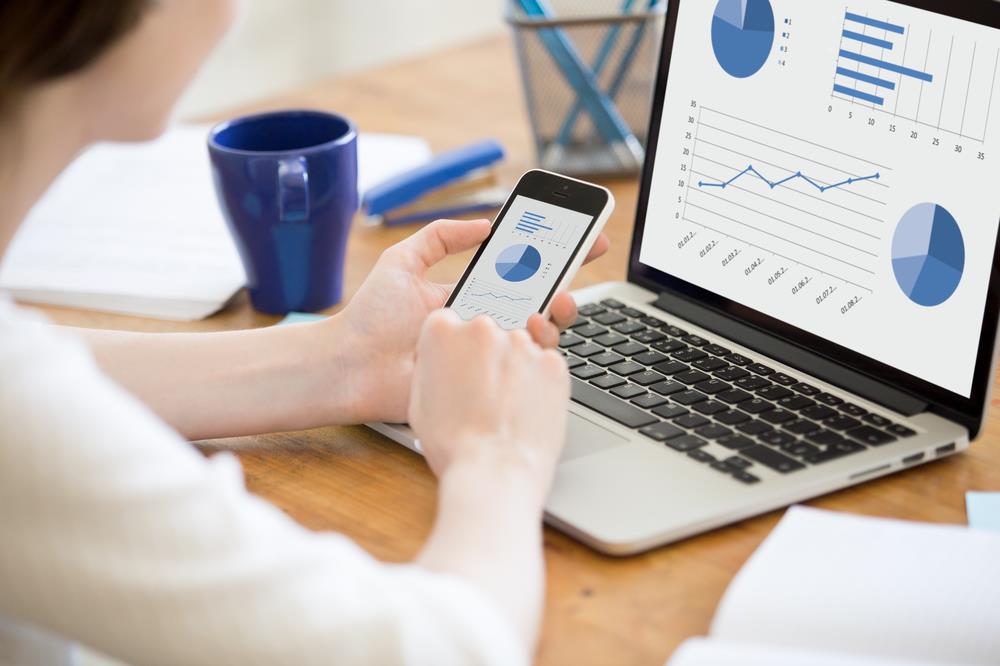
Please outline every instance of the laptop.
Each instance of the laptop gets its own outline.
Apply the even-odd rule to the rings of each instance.
[[[546,522],[604,553],[622,555],[643,551],[749,517],[962,452],[980,432],[993,377],[1000,295],[998,245],[1000,162],[1000,6],[991,0],[961,2],[834,0],[673,0],[666,20],[626,282],[599,285],[576,292],[581,318],[560,339],[573,379],[567,443],[546,508]],[[374,428],[409,447],[417,446],[407,426],[375,423]]]

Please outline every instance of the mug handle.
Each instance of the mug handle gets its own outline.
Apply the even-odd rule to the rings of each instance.
[[[278,163],[277,180],[277,192],[279,215],[280,222],[289,223],[301,223],[309,220],[310,201],[308,183],[308,167],[306,157],[299,157],[280,159]]]

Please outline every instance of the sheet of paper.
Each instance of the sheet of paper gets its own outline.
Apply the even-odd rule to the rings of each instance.
[[[172,319],[199,319],[219,310],[245,282],[243,268],[220,211],[213,188],[206,145],[207,125],[176,126],[159,139],[145,144],[104,144],[90,149],[71,165],[30,213],[0,265],[0,287],[23,301]],[[359,137],[359,181],[363,189],[426,161],[432,153],[423,138],[365,133]]]
[[[817,651],[861,654],[875,657],[957,664],[1000,664],[1000,534],[957,526],[934,525],[859,517],[794,506],[740,571],[728,589],[715,616],[711,632],[713,639]]]
[[[670,659],[669,666],[950,666],[945,664],[920,661],[902,660],[871,657],[847,653],[825,653],[757,644],[733,643],[724,641],[695,638],[685,642]]]
[[[971,491],[966,493],[966,507],[969,527],[1000,532],[1000,492],[979,492]]]

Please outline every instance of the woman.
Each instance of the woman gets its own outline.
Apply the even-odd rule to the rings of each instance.
[[[536,640],[542,596],[541,511],[564,434],[568,383],[565,364],[554,350],[558,327],[535,316],[527,332],[503,333],[486,318],[467,323],[439,310],[450,288],[427,281],[425,270],[448,254],[469,249],[486,238],[489,223],[441,221],[385,252],[352,302],[339,315],[317,324],[220,334],[164,335],[60,331],[0,300],[0,661],[23,663],[66,656],[63,641],[79,641],[130,663],[519,663],[528,661]],[[230,3],[220,0],[49,0],[0,3],[0,256],[31,205],[77,153],[94,140],[143,140],[160,133],[176,98],[230,22]],[[176,433],[197,439],[408,417],[440,482],[438,515],[432,534],[414,563],[381,565],[342,536],[307,532],[244,490],[237,461],[226,454],[206,461]],[[564,325],[576,317],[571,297],[563,293],[553,305],[554,321]]]

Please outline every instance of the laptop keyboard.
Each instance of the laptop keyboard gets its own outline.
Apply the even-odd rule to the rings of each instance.
[[[560,337],[560,347],[570,366],[573,400],[607,417],[746,485],[761,481],[754,472],[761,467],[788,474],[915,435],[915,431],[757,361],[613,299],[579,307],[580,319]],[[727,451],[725,456],[714,455],[705,448]]]

